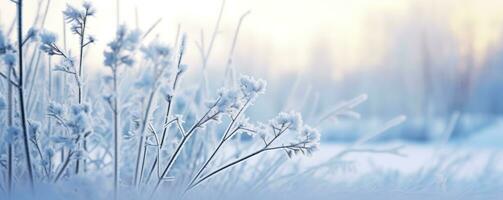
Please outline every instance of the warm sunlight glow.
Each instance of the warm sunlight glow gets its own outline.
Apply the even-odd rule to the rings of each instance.
[[[443,1],[385,0],[376,1],[372,0],[316,0],[311,2],[284,0],[257,0],[253,1],[235,0],[227,0],[221,26],[212,57],[209,62],[210,68],[222,70],[228,53],[237,21],[244,12],[251,10],[251,15],[245,19],[239,39],[234,62],[238,67],[253,66],[266,69],[273,74],[303,70],[312,70],[322,65],[324,70],[329,68],[335,79],[340,79],[345,73],[365,70],[370,67],[387,65],[387,59],[395,55],[389,50],[398,47],[407,52],[417,52],[417,46],[405,45],[420,39],[415,36],[408,40],[398,37],[408,26],[413,36],[417,32],[428,32],[439,28],[446,32],[457,44],[461,55],[471,54],[474,58],[476,65],[483,62],[488,49],[501,40],[501,30],[500,26],[503,22],[503,1],[489,0],[485,3],[473,0],[456,1],[452,0]],[[140,2],[132,0],[120,0],[120,21],[146,29],[162,17],[160,25],[155,29],[155,34],[173,39],[179,23],[189,38],[189,64],[200,66],[200,56],[195,44],[201,42],[201,32],[204,32],[204,39],[207,44],[211,36],[221,3],[221,0],[174,0],[164,1],[144,0]],[[116,26],[116,1],[98,1],[95,5],[100,8],[97,17],[101,19],[88,28],[99,38],[98,45],[103,47],[110,38]],[[52,2],[53,11],[49,13],[47,26],[57,32],[62,22],[60,10],[64,7],[65,1],[57,0]],[[1,8],[2,14],[13,14],[14,10],[8,5]],[[32,15],[26,19],[32,19],[36,7],[30,7],[27,13]],[[10,19],[3,16],[2,26],[7,26]],[[101,56],[101,52],[89,52],[90,55]],[[437,44],[437,40],[428,42]],[[435,27],[430,24],[440,25]],[[164,41],[170,43],[174,41]]]

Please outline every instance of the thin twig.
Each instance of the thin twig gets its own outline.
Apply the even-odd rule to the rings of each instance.
[[[18,49],[19,83],[18,92],[20,104],[21,122],[24,137],[23,139],[24,143],[24,147],[26,162],[26,166],[28,171],[30,188],[33,189],[34,187],[34,176],[32,166],[30,149],[28,140],[29,136],[27,128],[27,124],[26,117],[24,97],[23,82],[23,52],[22,43],[23,35],[22,37],[23,32],[22,25],[22,14],[23,0],[18,0],[17,6],[18,24],[18,31],[17,35],[18,43],[18,47],[21,47]]]

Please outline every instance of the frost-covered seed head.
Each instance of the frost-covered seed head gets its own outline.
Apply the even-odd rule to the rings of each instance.
[[[57,38],[55,34],[49,31],[44,30],[39,34],[40,42],[44,45],[50,45],[54,43],[55,43]]]
[[[256,126],[256,135],[257,135],[262,138],[262,139],[267,140],[269,135],[269,132],[267,131],[268,127],[266,124],[259,122],[258,122]]]
[[[134,64],[133,53],[136,49],[139,42],[140,31],[129,31],[125,25],[121,25],[117,30],[115,39],[107,45],[109,47],[104,52],[104,58],[105,56],[104,64],[109,67],[114,68],[119,65],[123,64],[127,66],[131,66]]]
[[[2,27],[0,27],[0,56],[4,55],[5,54],[10,52],[11,53],[15,53],[15,49],[14,49],[13,45],[10,44],[8,40],[8,37],[5,35],[4,34],[2,30]]]
[[[139,80],[134,83],[134,86],[140,89],[145,88],[149,88],[153,86],[154,84],[154,77],[152,73],[148,72],[144,72],[139,79]]]
[[[82,113],[86,114],[90,113],[90,108],[89,104],[85,103],[81,104],[73,105],[72,104],[71,111],[73,115],[78,115]]]
[[[37,40],[35,39],[37,39],[36,36],[39,31],[39,30],[33,27],[31,27],[28,31],[26,37],[29,38]]]
[[[69,22],[77,21],[81,19],[82,17],[82,15],[80,11],[76,8],[68,4],[65,10],[63,12],[64,15],[66,20]]]
[[[85,132],[90,127],[90,123],[89,118],[88,116],[82,113],[77,115],[72,116],[70,120],[67,122],[67,126],[71,128],[74,134],[79,134]]]
[[[218,102],[216,106],[217,110],[221,112],[225,112],[230,113],[239,108],[240,104],[239,99],[239,91],[237,90],[223,88],[219,90],[219,93],[220,99]]]
[[[83,6],[88,16],[92,16],[94,15],[96,11],[91,2],[87,1],[83,3]]]
[[[157,41],[152,41],[148,46],[140,48],[143,53],[145,58],[148,59],[153,60],[157,60],[163,57],[166,57],[170,55],[171,54],[171,50],[169,46]]]
[[[266,83],[265,81],[261,79],[257,80],[252,77],[244,75],[242,75],[240,79],[240,83],[241,91],[243,92],[244,96],[250,99],[254,99],[258,94],[261,94],[265,92],[266,87]]]
[[[318,130],[307,125],[305,125],[300,132],[299,137],[300,140],[303,141],[307,143],[306,146],[315,150],[316,150],[319,145],[320,140],[320,136],[321,136]]]
[[[288,129],[295,131],[299,130],[302,126],[302,118],[300,114],[300,113],[292,111],[291,111],[287,113],[286,112],[282,112],[275,118],[270,122],[273,126],[279,129],[288,127]]]
[[[39,131],[39,129],[41,126],[41,124],[39,122],[31,120],[28,120],[28,129],[30,137],[30,139],[35,140],[39,139],[38,138],[37,135]]]
[[[92,122],[89,115],[91,111],[91,109],[89,105],[85,103],[83,104],[72,105],[70,111],[70,115],[68,120],[66,124],[71,129],[74,134],[79,134],[91,129],[91,126]]]
[[[58,116],[62,116],[64,113],[64,107],[60,104],[56,102],[52,101],[49,104],[48,109],[48,113],[51,115]]]
[[[80,37],[84,37],[83,33],[84,25],[88,16],[92,16],[94,15],[96,11],[95,10],[89,2],[85,2],[83,5],[84,9],[80,10],[72,6],[67,4],[67,6],[63,13],[64,16],[66,21],[71,25],[71,29],[73,33],[79,35]]]
[[[17,59],[15,54],[13,53],[5,53],[7,54],[3,55],[3,62],[8,66],[12,66],[16,65]]]
[[[241,132],[243,133],[253,137],[255,134],[255,132],[247,131],[249,130],[253,130],[257,129],[250,121],[248,117],[244,116],[243,116],[241,120],[237,123],[237,127],[246,129],[248,130]]]
[[[53,70],[56,71],[58,71],[70,73],[74,73],[75,69],[74,68],[75,61],[73,57],[67,57],[63,59],[60,64],[55,65]]]

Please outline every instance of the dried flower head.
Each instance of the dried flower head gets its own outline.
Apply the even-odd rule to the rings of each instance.
[[[56,47],[55,43],[57,39],[57,38],[55,34],[49,31],[45,30],[41,32],[40,31],[39,38],[41,43],[39,48],[41,50],[49,55],[59,55],[63,53]]]
[[[63,106],[57,102],[51,101],[49,104],[48,109],[48,111],[47,109],[49,115],[52,115],[60,117],[64,115],[65,110]]]
[[[107,45],[108,49],[104,51],[104,55],[105,59],[104,62],[105,66],[111,67],[114,70],[120,65],[132,66],[134,64],[134,60],[133,53],[136,49],[139,41],[140,31],[129,31],[125,25],[121,25],[117,30],[115,39]]]
[[[240,99],[240,94],[238,90],[222,88],[223,89],[220,89],[218,93],[219,97],[219,101],[217,102],[216,107],[219,112],[228,113],[232,113],[239,108],[241,104]]]
[[[30,137],[30,139],[35,141],[38,140],[38,136],[37,135],[41,126],[41,124],[37,121],[32,120],[28,120],[28,130]]]
[[[70,129],[71,127],[73,134],[78,134],[83,133],[91,128],[91,122],[89,114],[90,114],[90,107],[89,105],[84,103],[84,104],[71,105],[71,109],[70,116],[66,124]]]
[[[254,99],[259,94],[263,94],[265,91],[266,86],[266,82],[265,81],[261,79],[257,80],[252,77],[244,75],[242,75],[240,79],[240,87],[243,94],[246,98],[250,99]]]
[[[281,130],[285,128],[295,131],[299,130],[302,126],[302,118],[300,114],[300,113],[292,111],[288,112],[289,113],[283,112],[279,113],[277,117],[276,117],[270,121],[270,124],[277,129]]]
[[[16,65],[17,59],[15,54],[10,52],[3,55],[3,62],[8,66],[12,66]]]
[[[83,9],[79,9],[70,5],[68,5],[68,3],[66,8],[63,12],[64,17],[66,21],[70,26],[70,28],[74,34],[78,35],[81,39],[85,37],[84,33],[86,26],[87,20],[89,16],[94,16],[96,11],[90,2],[86,2],[82,5]],[[88,42],[85,43],[89,43],[89,40]]]
[[[321,136],[318,130],[307,125],[305,125],[302,129],[299,134],[299,139],[304,142],[306,143],[304,144],[306,148],[311,149],[311,151],[317,150],[319,145]]]

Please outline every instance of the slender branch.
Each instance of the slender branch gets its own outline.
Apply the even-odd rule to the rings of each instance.
[[[34,34],[31,34],[29,35],[22,41],[21,46],[22,48],[26,43],[26,42],[34,36]]]
[[[133,180],[135,185],[138,185],[142,177],[143,171],[140,167],[140,166],[144,166],[140,159],[144,149],[144,131],[145,133],[147,123],[149,119],[151,106],[152,106],[155,95],[157,91],[157,84],[158,82],[162,77],[167,67],[163,67],[159,73],[155,73],[156,75],[154,79],[154,86],[151,91],[148,101],[147,106],[141,127],[140,131],[140,138],[138,152],[136,162],[136,166],[135,175]],[[154,69],[156,68],[154,65]]]
[[[162,18],[159,18],[153,25],[149,27],[149,28],[145,34],[144,33],[141,39],[142,40],[146,38],[157,26],[162,20]]]
[[[205,120],[216,105],[220,102],[220,98],[217,99],[217,100],[208,110],[192,127],[182,138],[182,139],[175,150],[168,163],[168,164],[163,171],[161,178],[159,178],[151,194],[151,198],[153,196],[159,187],[163,180],[163,177],[167,177],[166,176],[176,160],[179,154],[185,143],[190,137],[194,131],[206,122],[209,120]]]
[[[218,32],[225,5],[225,0],[222,0],[221,6],[217,20],[214,28],[213,32],[207,51],[204,56],[205,57],[203,65],[203,69],[206,69],[207,63],[208,60],[212,51],[214,42],[216,38]]]
[[[54,180],[55,183],[59,180],[65,171],[69,164],[71,159],[71,155],[72,156],[74,152],[69,152],[65,160],[58,173],[57,174],[57,175]]]
[[[40,160],[43,161],[44,159],[40,146],[39,146],[37,141],[32,139],[31,142],[34,144],[38,154],[39,154]],[[49,169],[48,171],[47,166],[43,165],[42,166],[47,177],[49,177],[50,173],[49,175]]]
[[[232,128],[237,121],[238,121],[239,117],[244,110],[247,106],[251,99],[248,99],[244,105],[241,108],[231,122],[227,128],[221,139],[219,143],[213,152],[198,171],[191,181],[187,187],[190,187],[197,179],[206,168],[208,165],[212,160],[216,154],[223,145],[223,144],[231,137],[227,135],[233,135],[233,133],[237,131],[237,129],[230,134],[229,133]]]
[[[228,55],[227,62],[226,70],[226,74],[229,73],[227,74],[231,77],[235,76],[231,70],[231,66],[233,58],[234,51],[237,43],[237,39],[239,34],[242,23],[246,16],[247,16],[252,12],[250,11],[246,11],[240,18],[238,24],[235,31],[232,43],[231,48]]]
[[[177,124],[177,127],[182,136],[182,137],[186,137],[185,132],[183,128],[180,123],[178,118],[177,118],[175,119],[174,119],[165,124],[164,127],[168,127],[173,122]],[[158,158],[156,158],[151,168],[147,178],[146,183],[150,182],[151,178],[153,173],[156,168],[157,165],[159,171],[160,169],[158,162]],[[161,139],[160,143],[160,147],[162,150],[164,139]],[[159,174],[158,177],[160,177]]]
[[[163,130],[163,132],[161,138],[160,146],[162,147],[163,143],[164,143],[167,131],[169,125],[172,121],[176,120],[178,119],[176,119],[169,121],[168,121],[171,108],[172,101],[171,100],[169,101],[168,102],[165,118],[165,124]]]
[[[170,124],[178,120],[179,119],[174,119],[170,121],[168,121],[171,107],[171,101],[172,100],[168,101],[168,106],[165,117],[165,122],[163,127],[163,131],[160,142],[160,147],[158,148],[162,148],[164,143],[167,131],[168,128]],[[150,181],[151,177],[156,166],[158,167],[158,171],[159,169],[160,171],[158,162],[159,158],[156,158],[153,163],[147,178],[147,183]]]
[[[80,39],[80,43],[79,62],[79,70],[78,74],[79,78],[82,78],[83,76],[83,57],[85,32],[86,25],[87,19],[87,9],[86,12],[83,18],[83,21],[81,26]],[[78,91],[78,103],[81,104],[82,102],[82,87],[79,86]]]
[[[112,111],[113,109],[114,131],[114,197],[116,198],[118,193],[119,175],[120,170],[119,166],[120,156],[120,135],[119,137],[120,122],[119,103],[118,99],[119,99],[117,75],[117,67],[111,69],[113,69],[113,89],[115,94],[114,97],[113,102],[114,100]]]
[[[194,183],[188,186],[189,187],[185,190],[187,191],[195,187],[207,179],[220,172],[239,163],[257,155],[263,152],[278,149],[283,149],[281,148],[274,148],[272,149],[268,147],[287,130],[290,126],[290,125],[285,127],[277,134],[275,134],[274,138],[273,138],[268,142],[266,144],[263,148],[247,155],[228,164],[223,166],[212,172],[204,176]]]
[[[157,164],[157,172],[159,179],[160,177],[160,153],[162,146],[162,141],[160,141],[158,136],[156,132],[151,123],[150,122],[149,126],[153,134],[156,141],[157,148],[157,155],[156,160],[158,161]]]
[[[9,194],[9,196],[12,195],[13,187],[13,165],[14,167],[13,158],[13,153],[14,155],[13,149],[13,145],[10,143],[9,142],[8,149],[8,167],[7,186],[7,190]]]
[[[7,111],[8,116],[7,118],[8,122],[8,126],[12,126],[13,124],[13,107],[14,107],[12,86],[14,85],[11,79],[12,73],[14,70],[12,66],[9,66],[7,79],[8,81],[8,86],[7,91],[8,95],[8,113]],[[13,189],[13,173],[14,159],[13,161],[14,150],[12,142],[9,142],[8,147],[8,160],[7,190],[10,199]]]
[[[140,137],[138,151],[136,162],[136,167],[134,179],[134,185],[138,185],[141,178],[139,177],[141,172],[140,173],[141,167],[140,169],[141,163],[141,157],[143,153],[144,147],[144,138],[145,138],[144,134],[147,122],[149,118],[150,114],[150,109],[152,105],[157,87],[156,88],[155,85],[150,94],[145,112],[143,120],[140,131]]]
[[[190,185],[187,190],[189,190],[195,187],[207,179],[223,170],[224,170],[241,162],[257,155],[265,151],[264,149],[260,149],[260,150],[254,152],[246,156],[236,160],[214,171],[203,177],[193,184]]]
[[[22,42],[23,38],[22,33],[23,35],[22,22],[22,14],[23,0],[18,0],[17,6],[18,24],[18,31],[17,35],[18,43],[18,47],[20,47],[18,50],[18,55],[19,77],[19,83],[18,92],[20,104],[21,122],[24,137],[23,139],[24,143],[24,147],[26,162],[26,166],[28,171],[29,177],[30,188],[33,189],[34,187],[34,176],[32,166],[30,150],[30,146],[28,140],[29,136],[27,128],[27,124],[26,117],[24,97],[23,82],[23,53]]]

